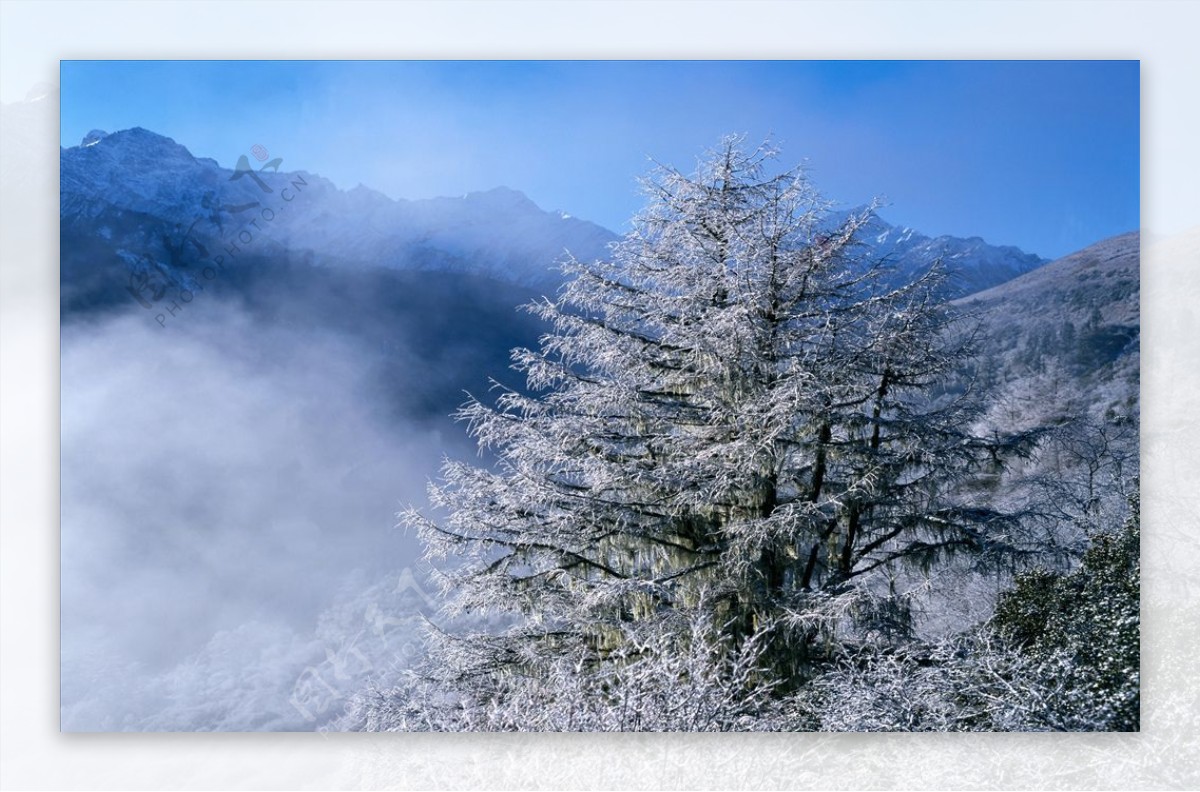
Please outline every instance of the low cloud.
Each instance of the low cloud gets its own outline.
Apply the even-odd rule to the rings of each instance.
[[[418,542],[394,529],[396,511],[407,502],[423,503],[425,481],[436,473],[443,453],[473,453],[461,431],[445,437],[446,423],[395,419],[396,394],[381,391],[377,360],[343,334],[258,321],[244,311],[213,301],[165,330],[139,314],[71,322],[62,328],[62,506],[62,726],[64,730],[314,728],[314,717],[288,701],[308,668],[331,670],[325,685],[349,684],[345,667],[328,665],[350,637],[365,629],[372,658],[360,650],[356,674],[382,670],[397,642],[383,633],[408,619],[383,614],[370,595],[394,595],[399,571],[417,566]]]

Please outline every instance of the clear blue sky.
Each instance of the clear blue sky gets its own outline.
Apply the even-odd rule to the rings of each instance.
[[[87,132],[145,126],[229,167],[256,143],[283,159],[283,169],[314,171],[346,189],[361,183],[394,197],[421,198],[507,186],[522,190],[543,208],[562,210],[621,232],[642,201],[634,180],[652,167],[648,157],[690,171],[699,153],[729,132],[747,133],[752,141],[771,135],[788,165],[805,160],[815,184],[831,199],[853,206],[879,196],[888,202],[883,217],[931,235],[979,236],[1052,258],[1139,226],[1139,66],[1136,61],[888,62],[474,62],[64,61],[61,68],[62,146],[77,145]]]

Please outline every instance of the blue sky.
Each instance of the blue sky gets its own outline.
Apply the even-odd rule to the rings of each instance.
[[[657,160],[689,171],[700,153],[730,131],[774,140],[786,165],[804,161],[814,182],[827,197],[849,206],[884,198],[884,219],[933,235],[977,236],[1054,258],[1139,225],[1139,64],[1135,61],[621,62],[64,61],[61,66],[61,144],[75,146],[89,130],[145,126],[229,167],[258,143],[283,160],[283,169],[316,172],[346,189],[361,183],[399,199],[452,195],[504,185],[522,190],[543,208],[562,210],[621,232],[642,201],[635,181]]]

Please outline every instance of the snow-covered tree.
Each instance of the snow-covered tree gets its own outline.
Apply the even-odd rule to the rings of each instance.
[[[929,643],[913,641],[900,646],[845,646],[831,667],[811,683],[803,707],[823,731],[1137,731],[1140,725],[1139,572],[1140,517],[1137,493],[1130,495],[1130,514],[1118,529],[1110,525],[1091,534],[1091,545],[1078,568],[1067,575],[1038,569],[1019,576],[1013,589],[1002,596],[994,617],[979,627]]]
[[[459,652],[434,651],[440,661],[394,687],[369,691],[351,701],[346,722],[369,731],[693,731],[794,730],[804,713],[796,697],[778,696],[776,687],[762,676],[763,630],[734,647],[707,611],[696,609],[687,614],[664,614],[664,622],[643,622],[626,629],[624,643],[609,654],[607,662],[586,667],[587,655],[563,653],[540,665],[537,676],[517,673],[490,676],[486,687],[475,683],[453,662]],[[441,635],[440,641],[455,640]]]
[[[917,641],[896,647],[860,646],[849,648],[832,663],[827,671],[812,681],[803,704],[821,731],[1053,731],[1098,729],[1097,721],[1080,714],[1066,680],[1072,668],[1071,659],[1061,651],[1035,656],[1019,650],[989,629],[981,628],[946,637],[928,644]]]
[[[964,500],[970,478],[1021,445],[1016,440],[969,434],[977,415],[971,393],[943,389],[970,354],[970,334],[957,329],[935,295],[942,274],[934,264],[924,276],[895,289],[883,262],[862,261],[857,235],[871,217],[868,210],[837,222],[800,170],[773,172],[775,152],[767,146],[748,151],[729,137],[690,176],[662,167],[644,184],[649,202],[607,262],[568,261],[559,297],[531,307],[551,325],[538,350],[514,351],[515,366],[528,380],[529,392],[506,388],[493,406],[472,400],[459,415],[497,462],[489,468],[450,461],[430,496],[443,518],[407,511],[403,522],[417,528],[449,599],[447,614],[491,614],[499,626],[490,631],[438,638],[434,657],[454,707],[484,712],[508,706],[514,683],[552,686],[564,669],[611,680],[672,640],[647,638],[647,631],[679,635],[680,625],[704,624],[713,669],[734,669],[751,644],[756,668],[737,683],[785,692],[803,683],[839,631],[903,631],[908,613],[892,589],[898,569],[928,570],[957,552],[984,560],[1020,550],[1015,519]],[[589,687],[620,702],[615,683]],[[511,719],[486,721],[506,729]]]
[[[1016,587],[1001,598],[991,626],[1032,658],[1062,656],[1068,660],[1058,679],[1070,694],[1069,706],[1062,707],[1064,717],[1073,716],[1090,730],[1137,731],[1140,723],[1140,500],[1135,480],[1129,497],[1129,513],[1120,527],[1107,526],[1090,531],[1090,545],[1078,568],[1066,575],[1036,569],[1017,578]]]

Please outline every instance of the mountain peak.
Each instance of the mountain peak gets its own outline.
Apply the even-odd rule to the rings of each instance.
[[[288,172],[304,184],[304,200],[290,207],[286,246],[308,251],[327,261],[384,264],[393,268],[475,270],[515,282],[544,284],[556,279],[551,266],[567,251],[581,259],[606,258],[614,233],[561,211],[545,212],[524,192],[503,185],[461,196],[398,202],[362,184],[343,192],[327,180],[301,170]],[[63,218],[100,216],[108,208],[156,217],[171,225],[205,228],[210,217],[227,224],[242,219],[236,215],[264,199],[259,184],[207,159],[198,159],[171,138],[137,127],[109,134],[93,129],[80,146],[62,151],[61,200]],[[871,257],[892,263],[898,280],[919,272],[939,257],[947,261],[957,278],[947,296],[960,296],[1004,282],[1044,263],[1041,259],[1012,248],[995,248],[977,239],[942,237],[934,240],[911,229],[891,226],[867,205],[853,211],[872,210],[862,236]]]
[[[80,146],[61,150],[60,202],[62,225],[75,233],[102,240],[115,251],[133,251],[159,262],[171,262],[183,255],[171,229],[191,229],[189,238],[211,252],[227,241],[225,236],[244,226],[267,200],[275,199],[286,182],[289,194],[302,196],[293,203],[286,197],[267,208],[279,216],[255,244],[256,255],[267,257],[285,251],[305,253],[316,263],[480,274],[517,284],[552,290],[559,285],[554,263],[567,251],[589,260],[606,256],[614,234],[584,220],[563,221],[562,213],[545,212],[520,190],[498,187],[461,196],[399,201],[360,183],[344,191],[328,180],[303,170],[268,172],[261,178],[273,183],[276,193],[265,190],[257,179],[245,177],[208,159],[194,157],[186,148],[169,138],[138,127],[108,134],[94,129]],[[184,283],[190,273],[180,271],[177,276]],[[136,213],[137,221],[122,219]]]
[[[122,157],[132,155],[160,158],[180,159],[191,162],[194,158],[187,148],[170,138],[140,127],[131,128],[110,133],[95,128],[87,134],[76,149],[104,150]]]
[[[499,186],[488,190],[467,193],[464,197],[467,202],[486,206],[493,209],[516,209],[527,210],[531,208],[541,211],[531,199],[521,191],[503,186]]]

